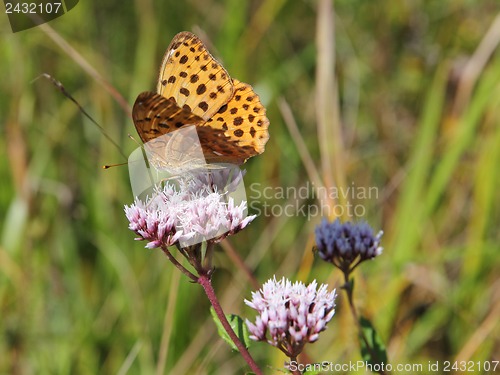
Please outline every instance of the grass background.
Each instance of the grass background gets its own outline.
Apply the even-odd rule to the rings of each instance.
[[[390,363],[500,360],[500,193],[500,55],[500,4],[496,1],[452,1],[270,0],[242,2],[237,0],[129,1],[82,1],[66,15],[43,26],[12,34],[6,16],[1,16],[0,67],[1,74],[0,201],[0,374],[244,374],[246,363],[217,337],[201,288],[186,281],[159,251],[147,251],[128,229],[122,206],[132,201],[126,166],[103,171],[101,165],[124,161],[118,150],[46,79],[33,80],[43,72],[55,76],[128,155],[137,145],[126,136],[136,133],[127,112],[139,92],[153,89],[162,55],[174,34],[183,30],[196,31],[233,76],[253,85],[268,109],[271,138],[264,154],[247,162],[246,185],[258,188],[300,187],[308,182],[330,186],[377,187],[378,195],[353,201],[366,209],[365,219],[376,229],[384,229],[384,255],[357,270],[355,297],[361,312],[372,319],[388,347]],[[260,284],[273,276],[328,283],[333,288],[341,285],[340,273],[312,258],[313,232],[321,217],[260,215],[249,228],[229,239],[231,245],[253,271]],[[337,314],[318,342],[306,349],[311,360],[341,363],[360,360],[355,329],[343,296],[338,301]],[[216,257],[215,288],[226,311],[253,319],[254,313],[242,304],[254,288],[241,270],[233,265],[226,244]],[[284,357],[262,343],[250,349],[269,375],[282,367]],[[264,199],[248,193],[253,206],[295,204],[295,197]],[[318,203],[310,196],[306,204]]]

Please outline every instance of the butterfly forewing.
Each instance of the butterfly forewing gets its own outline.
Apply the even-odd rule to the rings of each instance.
[[[179,107],[187,109],[196,115],[207,120],[213,116],[233,95],[233,84],[230,76],[220,63],[215,60],[198,37],[188,32],[183,32],[176,35],[170,44],[164,56],[160,70],[157,88],[157,93],[167,98],[173,98]]]

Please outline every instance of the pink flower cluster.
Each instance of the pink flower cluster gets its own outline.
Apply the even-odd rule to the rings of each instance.
[[[245,300],[245,303],[259,313],[254,324],[247,320],[246,323],[251,334],[250,338],[257,341],[266,341],[270,344],[277,347],[290,357],[295,357],[301,352],[304,345],[309,342],[314,342],[318,339],[319,333],[325,330],[327,324],[332,318],[334,314],[336,291],[328,292],[325,283],[318,288],[315,280],[306,286],[301,282],[292,283],[283,277],[279,282],[274,278],[266,282],[260,290],[252,293],[252,301]]]
[[[210,240],[214,242],[219,242],[228,235],[232,235],[247,226],[256,216],[246,216],[246,201],[242,201],[239,205],[235,204],[233,199],[229,198],[226,203],[224,195],[207,188],[196,190],[186,188],[176,189],[168,183],[161,189],[156,189],[153,195],[144,202],[136,198],[133,204],[125,207],[125,214],[129,221],[129,228],[139,236],[136,240],[144,240],[148,241],[146,248],[155,248],[163,246],[171,246],[179,242],[193,241],[198,242],[205,240]]]

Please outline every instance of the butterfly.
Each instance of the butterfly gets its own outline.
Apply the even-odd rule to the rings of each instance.
[[[178,164],[182,158],[184,163],[193,163],[182,153],[189,153],[188,146],[201,148],[202,158],[208,164],[228,163],[239,165],[251,157],[262,153],[269,138],[268,128],[269,124],[265,108],[251,86],[232,78],[220,63],[213,57],[199,38],[190,32],[181,32],[174,37],[166,51],[160,69],[156,92],[143,92],[137,98],[133,107],[132,117],[139,136],[145,144],[150,144],[160,160],[157,164]],[[183,136],[172,137],[165,140],[163,136],[193,126],[196,130],[199,144]]]

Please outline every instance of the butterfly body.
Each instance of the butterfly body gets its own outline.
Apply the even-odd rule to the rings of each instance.
[[[176,35],[170,44],[163,59],[157,86],[157,93],[145,92],[139,95],[133,107],[133,120],[141,140],[145,143],[194,124],[205,161],[210,164],[219,163],[242,164],[249,158],[263,152],[269,137],[268,129],[269,121],[266,116],[266,111],[259,98],[250,85],[231,78],[221,64],[215,60],[198,37],[188,32],[183,32]],[[160,143],[154,147],[161,148]],[[169,142],[163,146],[168,147]]]

